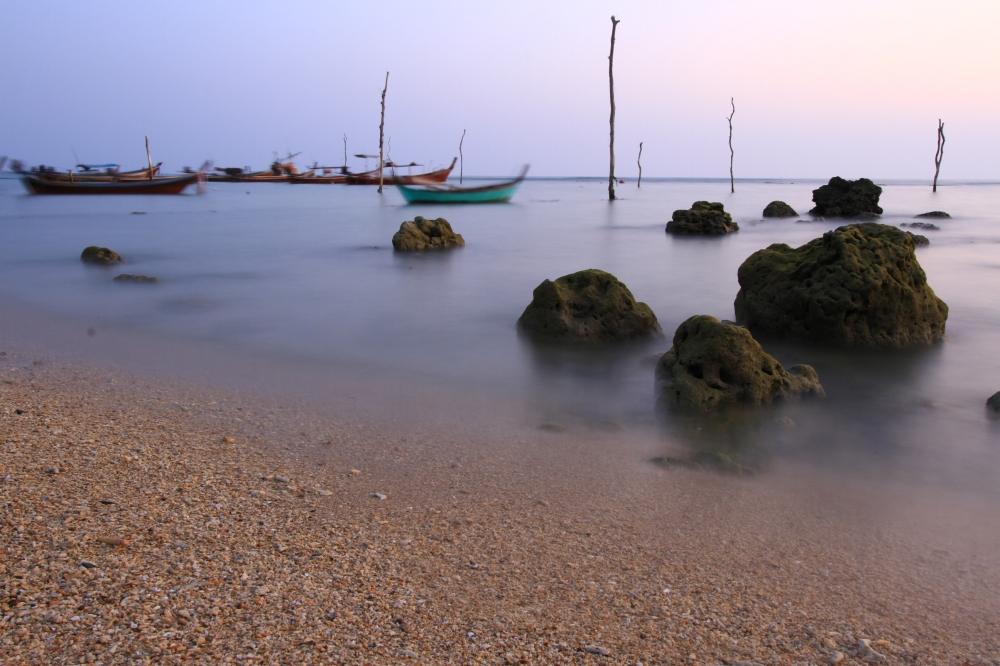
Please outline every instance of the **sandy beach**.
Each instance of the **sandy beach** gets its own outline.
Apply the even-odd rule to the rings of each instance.
[[[428,429],[396,430],[267,400],[129,376],[113,371],[8,351],[0,359],[0,521],[0,661],[6,664],[71,663],[457,663],[784,664],[843,663],[1000,664],[1000,538],[993,500],[942,488],[918,490],[859,472],[850,478],[782,465],[754,478],[661,467],[622,456],[613,433],[539,430],[533,437],[467,439]]]

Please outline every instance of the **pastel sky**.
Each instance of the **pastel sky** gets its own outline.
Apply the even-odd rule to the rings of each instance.
[[[175,0],[171,2],[13,0],[0,4],[0,41],[7,56],[0,82],[0,153],[66,167],[80,161],[117,161],[130,168],[144,162],[142,135],[149,134],[155,155],[173,171],[212,158],[217,164],[264,167],[275,151],[302,151],[300,162],[340,163],[345,132],[350,153],[377,151],[379,96],[385,71],[390,71],[386,126],[394,159],[442,165],[455,155],[463,127],[466,174],[505,175],[531,162],[534,175],[603,175],[607,169],[608,94],[607,65],[611,13],[621,18],[616,49],[617,149],[620,176],[633,177],[638,143],[644,141],[643,166],[647,176],[722,177],[728,174],[727,124],[729,97],[735,97],[736,175],[747,177],[825,177],[926,178],[931,175],[937,117],[945,119],[948,140],[942,174],[945,179],[1000,179],[1000,1],[842,0],[773,0],[476,2],[444,0],[363,2],[303,1],[285,3]]]

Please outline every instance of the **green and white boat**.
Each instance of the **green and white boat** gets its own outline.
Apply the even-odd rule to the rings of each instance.
[[[448,204],[483,203],[497,203],[509,201],[527,174],[528,166],[525,166],[519,176],[512,180],[488,185],[473,187],[463,187],[442,183],[425,182],[412,185],[396,184],[407,203],[444,203]]]

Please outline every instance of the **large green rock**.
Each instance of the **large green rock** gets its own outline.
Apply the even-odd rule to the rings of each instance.
[[[750,256],[738,269],[740,289],[734,303],[737,320],[756,332],[840,345],[880,348],[894,348],[935,343],[943,337],[949,307],[934,294],[915,255],[913,236],[894,227],[875,223],[864,223],[840,227],[798,248],[775,244]]]
[[[414,220],[403,222],[392,238],[392,243],[395,250],[400,252],[435,250],[464,246],[464,238],[459,234],[455,233],[447,220],[443,218],[427,219],[421,216],[416,216]]]
[[[588,342],[605,342],[643,337],[660,331],[655,315],[646,303],[637,302],[628,288],[613,275],[597,269],[587,269],[552,280],[546,280],[534,289],[532,300],[518,320],[519,328],[535,338],[559,341]]]
[[[879,205],[879,199],[883,189],[864,177],[853,181],[834,176],[827,184],[813,191],[813,199],[815,206],[809,213],[816,216],[848,218],[882,215],[883,210]]]
[[[702,201],[697,201],[692,204],[691,208],[686,210],[682,209],[674,211],[671,221],[667,223],[665,231],[669,233],[683,235],[723,235],[738,231],[739,227],[725,211],[722,203]]]
[[[81,253],[81,261],[92,264],[103,265],[111,265],[121,263],[122,259],[120,255],[115,251],[105,247],[95,246],[88,246]]]
[[[708,412],[734,405],[759,406],[798,396],[822,396],[824,392],[816,371],[809,365],[796,365],[787,370],[755,340],[748,329],[731,322],[723,322],[712,316],[696,315],[683,322],[675,332],[672,348],[660,358],[656,372],[657,380],[661,383],[663,397],[672,405],[696,411]]]

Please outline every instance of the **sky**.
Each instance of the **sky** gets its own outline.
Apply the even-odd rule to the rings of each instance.
[[[815,177],[931,178],[938,117],[944,120],[947,139],[941,179],[1000,179],[1000,1],[840,0],[835,3],[800,0],[601,1],[573,0],[483,2],[442,0],[396,2],[174,0],[170,2],[9,0],[0,4],[0,41],[6,55],[0,74],[0,154],[65,167],[78,162],[118,162],[130,169],[144,164],[143,135],[150,137],[154,158],[173,171],[211,159],[218,165],[265,167],[275,152],[300,151],[299,163],[341,164],[345,133],[350,153],[378,153],[379,93],[388,70],[386,129],[393,159],[441,167],[457,154],[463,128],[465,174],[504,176],[530,162],[534,176],[606,176],[608,167],[608,55],[612,13],[619,17],[615,57],[617,175],[634,178],[638,145],[642,140],[644,177],[728,177],[728,102],[735,97],[734,141],[736,177]]]

